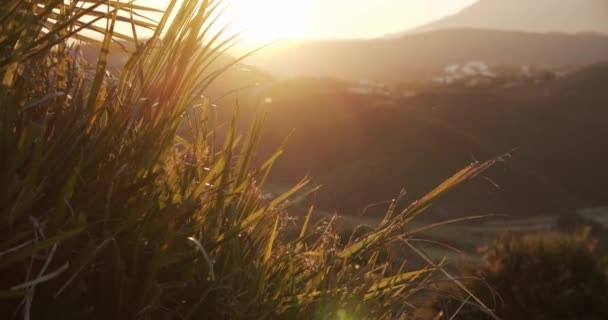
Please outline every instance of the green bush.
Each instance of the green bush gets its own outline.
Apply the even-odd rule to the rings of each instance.
[[[473,294],[482,299],[488,307],[496,309],[496,314],[504,320],[521,319],[606,319],[608,315],[608,261],[595,251],[595,243],[589,239],[589,229],[586,230],[570,234],[557,233],[521,234],[512,233],[503,236],[491,247],[485,249],[482,262],[467,272],[468,278],[467,284]],[[467,306],[459,311],[458,319],[492,319],[479,308]],[[445,314],[453,314],[463,303],[444,300]],[[458,300],[463,301],[467,294],[459,291]]]
[[[233,120],[222,147],[216,147],[210,107],[205,98],[206,87],[227,67],[211,67],[237,39],[214,23],[222,1],[198,0],[171,1],[158,23],[143,16],[153,10],[124,2],[101,0],[73,1],[67,6],[63,0],[34,0],[30,1],[3,1],[0,5],[0,197],[0,313],[4,318],[21,317],[28,319],[145,319],[394,318],[411,312],[405,302],[423,289],[436,268],[407,271],[373,259],[387,243],[402,238],[405,224],[426,209],[434,199],[485,169],[489,163],[470,165],[426,197],[350,241],[340,244],[332,225],[303,225],[297,239],[288,241],[286,224],[290,197],[307,184],[306,180],[269,202],[261,199],[265,178],[281,151],[257,168],[252,164],[263,121],[256,121],[246,138],[241,140]],[[107,70],[108,52],[126,41],[134,44],[127,64],[115,79]],[[100,56],[93,71],[81,62],[73,39],[99,44]],[[145,42],[115,30],[120,23],[154,31],[154,35]],[[178,127],[189,127],[190,140],[178,136]],[[90,36],[90,31],[102,34],[102,42]]]

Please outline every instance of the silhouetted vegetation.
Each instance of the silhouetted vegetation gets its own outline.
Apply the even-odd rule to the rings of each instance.
[[[481,299],[487,306],[496,310],[496,314],[503,319],[606,319],[608,312],[605,307],[608,302],[608,259],[595,251],[595,242],[588,237],[589,229],[577,233],[506,234],[483,252],[483,261],[476,265],[471,266],[464,277],[464,282],[473,295]],[[435,304],[449,316],[458,311],[457,319],[493,319],[484,312],[475,306],[470,306],[466,302],[473,301],[468,294],[450,284],[445,293],[455,299],[446,298]]]

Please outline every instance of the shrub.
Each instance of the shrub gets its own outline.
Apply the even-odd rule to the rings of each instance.
[[[503,236],[491,247],[485,250],[482,262],[468,271],[468,279],[475,278],[480,280],[467,280],[468,286],[475,295],[481,298],[490,307],[495,307],[497,316],[507,320],[518,319],[604,319],[608,316],[608,264],[605,258],[595,252],[595,243],[589,239],[589,229],[577,233],[567,234],[559,233],[519,234],[511,233]],[[458,319],[492,319],[478,308],[466,307],[459,311]],[[461,304],[453,301],[446,304],[446,314],[452,314]],[[459,291],[460,299],[467,296]]]

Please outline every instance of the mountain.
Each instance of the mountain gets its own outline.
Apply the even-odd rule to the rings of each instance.
[[[568,33],[591,32],[608,33],[608,0],[481,0],[455,14],[411,30],[410,32],[421,32],[451,28],[472,28],[506,30],[518,30],[528,32],[557,32]]]
[[[476,29],[449,29],[404,35],[397,38],[385,39],[329,41],[286,43],[263,51],[248,60],[257,66],[280,77],[301,76],[326,76],[345,79],[371,79],[376,81],[392,83],[428,80],[442,73],[446,66],[473,61],[483,61],[490,65],[513,65],[520,66],[529,65],[546,68],[559,68],[588,65],[608,59],[608,36],[597,34],[548,34]]]

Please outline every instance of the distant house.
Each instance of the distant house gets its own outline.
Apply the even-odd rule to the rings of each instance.
[[[417,96],[419,94],[416,91],[412,90],[406,90],[402,92],[401,93],[401,98],[412,98]]]
[[[495,73],[491,71],[488,65],[482,61],[471,61],[463,64],[452,64],[447,66],[444,70],[444,74],[433,79],[432,82],[439,85],[462,84],[468,87],[473,87],[491,85],[497,77]]]
[[[348,91],[355,94],[364,95],[382,96],[387,97],[391,95],[391,92],[386,85],[382,83],[376,82],[366,79],[360,79],[357,84],[349,88]]]

